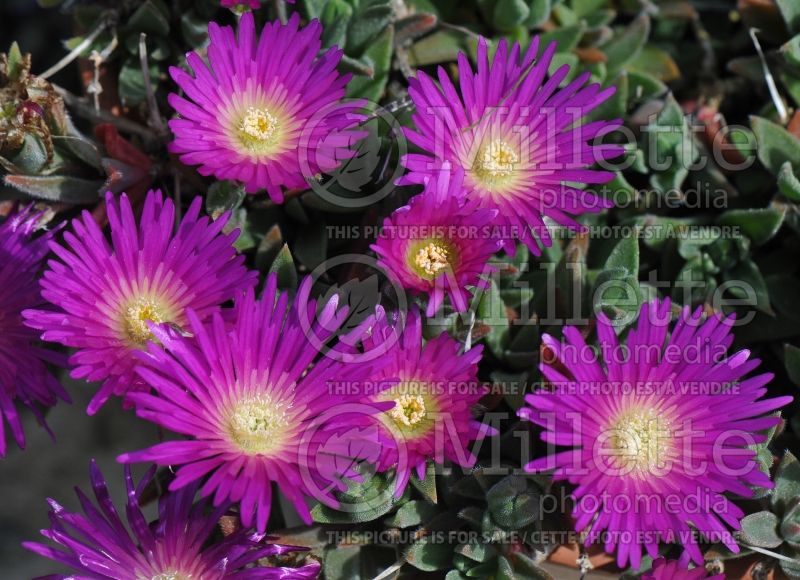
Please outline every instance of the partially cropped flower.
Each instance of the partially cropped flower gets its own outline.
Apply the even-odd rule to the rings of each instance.
[[[357,112],[363,103],[342,101],[350,75],[339,75],[336,69],[343,51],[333,46],[320,55],[322,27],[316,19],[301,30],[296,12],[286,24],[268,23],[258,37],[252,13],[242,15],[237,34],[229,27],[209,24],[208,66],[196,52],[189,53],[186,59],[195,76],[174,67],[169,72],[187,97],[170,94],[168,100],[181,117],[168,123],[176,137],[169,147],[187,165],[197,165],[201,174],[242,182],[250,194],[265,188],[274,202],[282,202],[284,188],[308,188],[308,181],[334,169],[344,160],[353,156],[352,145],[366,133],[354,128],[364,117]]]
[[[371,246],[379,257],[378,264],[397,278],[403,287],[430,295],[426,315],[433,316],[448,295],[455,310],[461,313],[467,309],[470,295],[469,287],[485,287],[488,260],[500,249],[500,243],[492,234],[490,224],[497,214],[496,210],[479,208],[476,200],[464,201],[462,197],[463,172],[459,170],[452,174],[446,169],[429,179],[422,194],[412,199],[409,205],[400,208],[385,220],[377,242]]]
[[[5,456],[7,446],[5,436],[5,421],[9,425],[12,436],[21,449],[25,446],[25,437],[15,404],[20,403],[31,410],[43,426],[44,420],[38,406],[47,407],[55,405],[58,398],[69,402],[69,398],[60,384],[47,368],[47,363],[65,364],[63,357],[41,347],[36,332],[24,325],[22,310],[40,306],[43,301],[39,293],[38,275],[43,266],[43,260],[48,251],[48,242],[53,234],[36,235],[36,229],[42,215],[29,207],[8,216],[0,225],[0,457]]]
[[[155,331],[163,348],[152,342],[137,371],[155,392],[131,394],[139,416],[191,439],[165,442],[144,450],[120,455],[120,462],[152,462],[176,467],[177,475],[170,488],[176,490],[211,473],[201,491],[204,496],[214,493],[214,502],[238,501],[242,520],[249,527],[255,520],[258,531],[264,532],[269,518],[273,481],[307,523],[312,521],[306,501],[310,497],[334,507],[338,505],[331,492],[347,487],[343,478],[355,475],[356,457],[347,457],[347,440],[339,438],[340,447],[326,446],[323,453],[316,453],[327,429],[346,417],[361,397],[333,392],[334,384],[348,384],[371,372],[371,364],[348,364],[345,351],[332,350],[314,362],[321,349],[347,320],[347,308],[339,308],[336,295],[325,304],[314,323],[315,301],[308,298],[312,280],[307,277],[290,307],[287,293],[277,293],[276,275],[269,276],[262,298],[256,302],[251,291],[236,303],[230,320],[224,322],[220,313],[204,324],[190,311],[188,324],[194,338],[186,338],[161,327]],[[359,413],[376,414],[381,406],[359,405]],[[347,335],[353,339],[364,330],[360,326]]]
[[[472,467],[477,459],[469,448],[471,442],[496,433],[494,429],[476,419],[478,401],[486,392],[486,387],[477,379],[477,366],[482,354],[482,345],[474,347],[465,353],[461,353],[461,344],[444,332],[423,345],[421,316],[413,309],[408,312],[402,336],[392,348],[384,349],[385,341],[394,340],[396,328],[384,318],[378,320],[365,344],[367,348],[380,348],[385,350],[383,356],[386,362],[372,378],[373,383],[392,383],[390,387],[374,396],[377,402],[393,402],[394,406],[379,416],[380,425],[381,453],[376,465],[379,472],[396,469],[395,494],[400,497],[413,471],[421,479],[425,478],[428,460],[441,464],[446,460],[463,467]]]
[[[667,560],[663,558],[658,558],[654,562],[651,570],[647,572],[640,577],[641,580],[700,580],[704,579],[711,580],[725,580],[724,574],[720,574],[711,576],[707,576],[706,570],[702,567],[698,567],[691,570],[687,569],[675,560]]]
[[[486,39],[480,38],[477,51],[477,72],[473,72],[465,55],[459,54],[458,64],[460,91],[456,90],[443,67],[438,68],[438,84],[422,71],[411,79],[409,93],[415,106],[413,118],[416,129],[403,129],[409,140],[424,152],[407,154],[402,161],[408,172],[400,183],[421,183],[445,161],[464,170],[466,194],[484,207],[498,210],[495,222],[509,252],[514,252],[514,240],[518,238],[538,255],[537,237],[546,246],[552,244],[543,217],[568,226],[578,225],[571,216],[608,207],[610,203],[574,185],[608,182],[614,173],[587,169],[593,163],[622,154],[622,148],[616,145],[590,145],[592,141],[618,126],[621,121],[599,121],[581,125],[577,122],[612,95],[615,87],[603,89],[597,84],[586,84],[591,73],[583,73],[559,89],[569,72],[569,65],[561,66],[545,81],[556,46],[552,42],[537,60],[538,36],[523,57],[516,42],[509,51],[506,40],[501,40],[491,65],[488,60]]]
[[[167,580],[196,579],[209,580],[236,579],[298,579],[316,578],[320,566],[316,562],[299,568],[251,566],[258,560],[306,549],[269,543],[266,537],[243,528],[209,544],[220,518],[228,509],[224,505],[212,510],[203,502],[193,503],[198,486],[188,486],[179,491],[167,493],[159,498],[158,519],[152,523],[147,522],[140,506],[143,493],[153,479],[155,468],[151,469],[135,486],[129,467],[125,469],[127,496],[126,510],[128,528],[112,503],[107,485],[96,463],[92,460],[90,472],[96,505],[80,490],[76,491],[84,512],[71,512],[49,498],[51,527],[41,532],[44,537],[57,544],[57,548],[35,542],[22,543],[25,548],[69,567],[78,572],[78,576],[56,574],[46,578],[69,580],[74,578],[128,580]]]
[[[651,557],[657,558],[659,542],[678,543],[697,564],[703,563],[699,537],[722,543],[734,552],[740,551],[729,528],[738,529],[744,512],[724,494],[751,498],[754,487],[773,488],[769,476],[760,470],[753,447],[767,439],[763,432],[781,422],[775,411],[792,400],[792,396],[760,400],[773,374],[743,378],[760,364],[744,350],[728,357],[732,336],[733,317],[714,316],[703,322],[701,307],[693,315],[687,306],[672,330],[670,300],[655,300],[642,306],[636,328],[630,331],[625,349],[619,345],[614,328],[604,313],[598,316],[597,332],[604,366],[576,328],[567,326],[563,345],[545,334],[542,341],[557,362],[539,367],[551,387],[525,397],[530,407],[521,409],[519,415],[545,428],[541,438],[550,444],[573,447],[538,459],[525,466],[528,471],[554,470],[554,480],[566,480],[577,486],[573,492],[576,531],[588,530],[587,544],[603,538],[606,552],[617,551],[617,564],[639,567],[643,546]]]
[[[221,0],[221,6],[229,8],[234,9],[248,8],[254,10],[258,9],[260,6],[260,0]],[[294,3],[296,0],[284,0],[288,3]]]
[[[205,319],[222,304],[256,283],[256,274],[247,270],[232,244],[239,232],[221,233],[228,219],[223,217],[213,222],[200,215],[202,198],[195,198],[174,235],[176,211],[173,203],[157,191],[148,193],[138,227],[129,200],[124,193],[118,200],[112,193],[106,194],[106,206],[111,231],[110,244],[88,211],[72,222],[72,229],[64,235],[64,246],[51,241],[50,247],[60,260],[51,260],[41,282],[42,295],[50,304],[45,308],[27,310],[23,313],[28,326],[41,330],[43,339],[77,348],[70,358],[71,377],[104,382],[89,405],[88,412],[94,414],[112,394],[123,395],[144,385],[134,374],[135,356],[153,337],[148,322],[167,323],[182,327],[187,323],[186,310],[190,307],[198,318]]]
[[[221,6],[227,8],[236,9],[241,7],[248,8],[254,10],[260,8],[260,0],[221,0]]]

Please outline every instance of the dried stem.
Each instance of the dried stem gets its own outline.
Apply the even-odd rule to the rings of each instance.
[[[107,27],[109,23],[104,19],[81,42],[64,57],[51,67],[39,75],[39,78],[46,79],[60,71],[81,55]]]
[[[71,109],[78,115],[87,119],[95,123],[99,122],[112,124],[120,130],[127,133],[137,135],[148,141],[154,141],[158,140],[158,136],[149,128],[128,119],[116,116],[104,110],[95,110],[92,104],[84,98],[78,96],[57,85],[52,85],[54,89],[62,98],[67,106]]]
[[[139,53],[141,69],[142,71],[150,118],[150,124],[158,135],[166,135],[166,129],[158,107],[150,79],[148,57],[146,43],[146,33],[142,32],[139,39]]]

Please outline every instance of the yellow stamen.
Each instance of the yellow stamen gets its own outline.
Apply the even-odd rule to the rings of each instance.
[[[152,576],[150,580],[192,580],[192,574],[186,575],[179,572],[166,571],[168,572],[163,572],[154,576]]]
[[[395,406],[389,412],[390,416],[399,424],[407,427],[411,427],[415,425],[425,418],[426,414],[426,408],[424,398],[420,395],[413,395],[405,394],[395,399]]]
[[[239,126],[239,130],[244,138],[245,142],[255,141],[259,144],[266,144],[271,142],[275,135],[278,123],[278,119],[267,110],[258,108],[250,107],[243,118]]]
[[[475,172],[481,177],[485,179],[490,178],[504,178],[509,176],[515,171],[515,166],[519,161],[519,157],[515,151],[504,141],[500,139],[495,139],[486,146],[481,149],[476,159],[475,166]]]
[[[232,440],[243,452],[250,455],[265,454],[278,447],[282,439],[280,435],[286,430],[289,424],[283,405],[274,403],[268,394],[263,394],[238,402],[229,416],[228,428]]]
[[[424,247],[419,249],[415,258],[415,262],[418,267],[427,274],[431,276],[435,276],[443,269],[449,266],[448,257],[448,252],[447,248],[434,242],[430,242]]]
[[[646,409],[641,407],[628,410],[612,423],[609,441],[609,446],[614,453],[613,457],[618,467],[625,473],[633,472],[654,474],[658,470],[663,468],[670,453],[670,443],[664,440],[669,438],[671,434],[668,421],[661,417],[658,410],[651,407]]]
[[[125,331],[129,339],[133,342],[140,345],[144,345],[147,341],[154,340],[154,337],[148,326],[148,322],[159,323],[165,322],[165,314],[163,309],[160,304],[152,300],[144,298],[140,298],[129,305],[124,315]]]

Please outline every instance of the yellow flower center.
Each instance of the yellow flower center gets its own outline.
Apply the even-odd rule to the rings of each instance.
[[[425,246],[419,249],[414,259],[416,264],[422,271],[431,276],[435,276],[442,270],[449,266],[448,257],[448,249],[442,245],[434,242],[430,242]]]
[[[623,473],[655,474],[657,470],[664,468],[671,446],[667,440],[671,435],[668,421],[659,415],[659,411],[651,407],[646,409],[640,407],[630,409],[619,416],[610,426],[609,446],[613,453],[613,457],[617,465]]]
[[[515,166],[519,161],[519,157],[512,147],[506,142],[500,139],[495,139],[486,146],[481,149],[476,159],[474,172],[479,176],[484,179],[506,178],[514,172]]]
[[[400,425],[410,427],[415,425],[425,418],[426,414],[426,408],[424,398],[420,395],[415,395],[405,394],[395,399],[395,407],[389,411],[390,416]]]
[[[277,136],[278,130],[278,118],[269,112],[267,109],[261,108],[249,107],[238,127],[239,133],[245,146],[254,151],[260,151],[266,146],[273,144]]]
[[[164,310],[160,304],[153,300],[145,298],[140,298],[130,304],[125,312],[124,317],[125,332],[130,340],[138,345],[144,346],[149,341],[154,340],[154,337],[148,326],[148,322],[159,323],[165,322],[166,318]]]
[[[150,580],[191,580],[192,577],[191,574],[187,575],[179,572],[167,571],[156,575],[151,577]]]
[[[228,425],[230,437],[241,450],[248,455],[265,454],[277,448],[280,444],[282,439],[281,434],[285,432],[289,425],[284,404],[275,404],[267,393],[246,399],[237,403],[230,415]]]

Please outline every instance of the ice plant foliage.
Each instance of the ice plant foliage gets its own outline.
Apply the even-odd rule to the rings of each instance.
[[[304,549],[268,543],[266,536],[242,528],[208,545],[220,518],[227,511],[226,504],[209,511],[205,502],[193,503],[198,486],[188,486],[178,491],[165,494],[159,498],[158,521],[148,523],[139,504],[146,486],[153,481],[154,467],[135,485],[128,465],[125,470],[127,496],[126,511],[129,532],[111,500],[107,485],[96,463],[91,461],[91,479],[96,505],[78,489],[76,492],[85,513],[70,512],[53,500],[49,499],[51,527],[41,532],[44,537],[57,544],[58,548],[35,542],[24,542],[25,548],[74,569],[79,575],[55,575],[47,577],[66,580],[78,578],[125,580],[149,580],[296,579],[315,578],[320,567],[315,563],[298,568],[254,567],[249,566],[260,559]]]
[[[10,214],[0,225],[0,457],[4,457],[7,450],[5,422],[9,425],[12,436],[21,449],[26,444],[22,425],[15,404],[20,403],[31,410],[43,425],[44,420],[38,406],[49,407],[55,405],[58,399],[69,401],[69,397],[47,367],[48,363],[66,363],[58,354],[41,347],[36,331],[25,326],[22,310],[41,306],[43,302],[39,293],[38,276],[43,266],[43,260],[48,252],[48,243],[52,236],[51,232],[36,234],[42,214],[29,207]]]
[[[155,330],[161,346],[151,342],[138,373],[156,392],[131,394],[138,415],[177,433],[189,436],[190,440],[165,442],[141,451],[121,455],[120,462],[148,461],[177,467],[177,476],[170,488],[178,489],[211,474],[200,491],[204,497],[213,493],[215,505],[231,500],[240,504],[241,519],[248,527],[255,521],[259,532],[265,531],[270,511],[273,481],[307,523],[312,521],[306,502],[308,496],[335,506],[332,490],[345,488],[342,478],[352,473],[353,460],[337,456],[340,448],[327,447],[328,456],[315,454],[320,444],[313,434],[325,432],[324,416],[334,421],[347,419],[348,405],[360,399],[331,394],[332,385],[342,381],[355,381],[371,370],[371,365],[345,364],[346,352],[330,352],[311,366],[319,352],[318,347],[339,331],[347,317],[347,308],[339,308],[336,295],[325,304],[313,325],[305,325],[315,317],[316,301],[308,299],[312,279],[307,278],[291,307],[288,303],[288,293],[277,293],[276,275],[271,275],[261,300],[255,301],[252,292],[236,302],[230,328],[218,313],[205,323],[190,310],[188,327],[195,338],[187,338],[165,329]],[[353,330],[353,340],[363,329]]]
[[[425,479],[427,462],[434,461],[440,464],[447,460],[464,467],[471,467],[477,461],[469,448],[471,442],[495,433],[492,428],[475,418],[477,402],[487,391],[477,378],[477,366],[482,354],[482,345],[461,354],[461,345],[445,332],[423,344],[421,316],[414,310],[410,310],[400,341],[383,355],[388,362],[371,378],[374,383],[392,382],[391,386],[375,396],[375,401],[394,403],[393,407],[379,415],[381,452],[376,466],[379,472],[395,469],[395,495],[401,496],[413,471],[421,479]],[[391,339],[394,327],[383,317],[377,322],[365,344],[369,348],[383,348],[384,341]]]
[[[500,249],[500,244],[491,234],[490,224],[497,214],[496,210],[479,208],[476,200],[464,202],[462,194],[463,171],[459,170],[452,174],[446,169],[429,178],[422,194],[414,197],[408,205],[397,210],[385,220],[377,241],[371,246],[378,256],[378,264],[393,275],[404,287],[414,291],[427,293],[429,297],[426,315],[433,316],[448,295],[455,311],[462,312],[467,309],[470,296],[470,287],[485,287],[488,260]]]
[[[554,470],[553,477],[577,485],[574,490],[576,531],[589,530],[587,544],[602,538],[607,552],[617,551],[617,564],[639,567],[643,545],[649,555],[657,558],[659,541],[681,543],[694,562],[701,564],[703,559],[695,532],[736,552],[740,551],[728,528],[737,529],[744,512],[723,493],[751,498],[754,486],[773,487],[771,480],[759,467],[752,446],[767,439],[763,432],[781,421],[773,412],[792,400],[791,396],[761,400],[772,373],[743,378],[760,364],[745,351],[726,356],[733,339],[731,318],[715,316],[703,321],[701,307],[693,313],[686,306],[670,333],[670,300],[655,300],[642,306],[636,328],[629,333],[626,348],[620,348],[613,326],[602,312],[598,317],[597,330],[604,366],[576,328],[566,327],[564,345],[546,335],[542,341],[553,353],[559,365],[541,364],[541,370],[551,387],[525,397],[531,408],[523,408],[519,414],[544,428],[543,441],[573,448],[542,457],[525,466],[528,471]]]
[[[563,65],[545,80],[557,46],[552,42],[538,58],[539,40],[536,36],[525,54],[521,56],[519,43],[510,47],[501,39],[491,64],[488,57],[486,39],[480,38],[477,51],[477,70],[473,71],[466,56],[460,52],[458,60],[459,90],[454,86],[443,67],[438,68],[438,84],[421,70],[410,82],[409,93],[415,106],[413,120],[416,128],[403,128],[406,135],[423,153],[409,153],[401,160],[408,171],[401,183],[422,183],[445,162],[464,170],[466,195],[482,207],[497,210],[495,222],[507,251],[514,252],[514,240],[518,238],[536,254],[540,253],[537,238],[548,247],[552,242],[542,219],[546,217],[566,226],[578,225],[571,216],[610,207],[607,201],[579,188],[577,184],[605,183],[613,177],[613,172],[588,169],[593,163],[621,155],[622,149],[616,145],[592,145],[593,141],[617,127],[621,121],[599,121],[580,125],[579,120],[614,94],[614,86],[604,89],[598,84],[586,84],[591,74],[586,71],[559,89],[569,72],[569,65]]]
[[[691,570],[688,570],[677,561],[673,560],[667,560],[663,558],[658,558],[654,562],[651,570],[645,573],[641,576],[641,580],[700,580],[704,579],[711,580],[725,580],[724,574],[709,576],[706,574],[706,570],[702,567],[698,567]]]
[[[50,246],[58,259],[51,259],[41,281],[42,295],[49,304],[43,308],[33,308],[23,312],[28,326],[42,331],[42,339],[77,348],[70,360],[72,377],[104,382],[87,409],[91,415],[113,394],[124,395],[144,385],[134,374],[135,354],[153,338],[149,323],[168,323],[182,327],[187,323],[186,310],[191,307],[196,317],[205,319],[222,304],[256,283],[256,274],[248,271],[233,246],[239,231],[223,233],[227,215],[213,222],[199,215],[203,199],[195,198],[174,234],[176,213],[173,202],[156,190],[147,195],[138,225],[130,201],[124,193],[119,199],[110,193],[105,196],[111,234],[109,242],[88,211],[72,222],[72,229],[64,234],[65,246],[51,241]]]
[[[170,94],[170,103],[182,117],[169,122],[175,138],[170,147],[187,165],[197,165],[201,174],[242,182],[250,194],[266,188],[273,202],[282,202],[284,188],[307,188],[309,180],[336,168],[341,161],[354,155],[349,147],[364,134],[354,127],[363,117],[357,113],[360,102],[342,102],[350,75],[339,75],[336,69],[342,55],[340,48],[332,47],[320,55],[322,27],[316,20],[301,29],[299,16],[295,13],[286,24],[271,22],[257,36],[253,14],[248,12],[241,17],[236,35],[232,28],[209,23],[208,66],[196,52],[187,54],[187,61],[195,76],[173,66],[170,73],[187,97]]]

